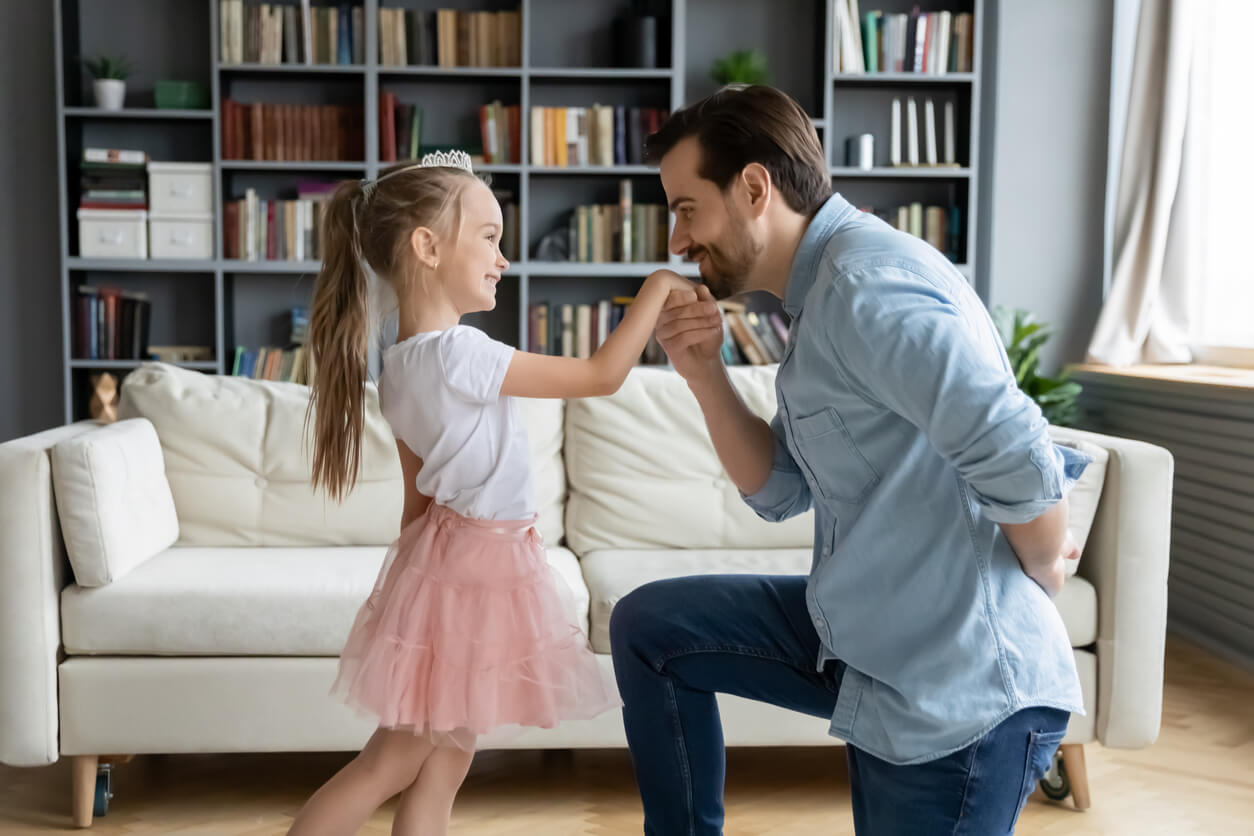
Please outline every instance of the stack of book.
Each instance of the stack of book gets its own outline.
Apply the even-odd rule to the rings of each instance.
[[[225,98],[222,103],[222,150],[224,159],[235,160],[308,161],[364,161],[364,138],[363,109],[359,106],[270,104],[262,103],[241,103]]]
[[[569,221],[570,260],[578,262],[651,262],[664,260],[667,252],[668,214],[666,206],[661,204],[642,204],[633,202],[631,180],[624,179],[619,182],[619,204],[581,205],[572,210]]]
[[[836,27],[833,57],[834,72],[854,74],[887,72],[941,75],[952,72],[971,72],[973,68],[973,14],[945,11],[921,12],[917,5],[909,14],[869,11],[860,16],[857,0],[836,0]]]
[[[275,3],[244,4],[244,0],[219,0],[220,60],[222,64],[256,63],[269,65],[288,64],[364,64],[365,8],[342,3],[332,6],[312,6],[310,0],[300,0],[299,5]]]
[[[449,150],[452,146],[467,151],[475,164],[521,163],[521,114],[519,105],[504,105],[498,100],[479,107],[478,119],[481,143],[480,147],[453,146],[423,144],[422,139],[423,108],[419,105],[401,102],[394,93],[385,91],[380,96],[379,115],[380,162],[387,163],[420,159],[423,154],[435,150]]]
[[[312,381],[314,370],[312,355],[306,344],[308,337],[308,311],[300,306],[290,310],[291,329],[288,347],[283,348],[273,347],[262,347],[255,350],[237,346],[231,374],[254,379],[308,384]]]
[[[503,222],[503,227],[500,245],[501,252],[508,261],[515,262],[520,259],[520,237],[519,210],[513,190],[493,186],[492,191],[501,207]]]
[[[484,160],[488,163],[508,163],[517,164],[521,162],[521,109],[519,105],[504,105],[498,99],[481,107],[479,115]]]
[[[419,159],[422,151],[421,134],[423,110],[417,105],[399,102],[396,95],[390,92],[382,92],[378,102],[379,118],[380,163],[415,160]]]
[[[956,205],[945,206],[925,205],[919,201],[904,205],[890,208],[860,207],[863,211],[871,213],[898,229],[923,239],[955,263],[959,260],[963,233],[960,208]]]
[[[83,152],[80,167],[80,209],[146,210],[148,206],[147,190],[149,185],[146,170],[148,156],[144,151],[94,148],[86,148]]]
[[[757,312],[748,310],[745,304],[734,300],[721,300],[719,304],[724,316],[724,340],[722,350],[724,362],[729,365],[745,364],[762,365],[780,362],[788,343],[788,325],[779,312]]]
[[[633,303],[634,297],[620,296],[594,303],[572,304],[551,304],[544,302],[532,304],[529,308],[529,331],[528,350],[533,353],[586,359],[604,343],[607,337],[620,323],[627,307]],[[644,364],[666,364],[668,360],[655,337],[651,337],[639,361]]]
[[[77,288],[74,312],[74,356],[79,359],[94,360],[138,360],[147,358],[151,318],[151,304],[146,294],[110,288],[83,285]]]
[[[515,67],[521,65],[521,11],[462,11],[454,9],[414,10],[382,7],[379,11],[379,49],[380,63],[385,66],[496,67]]]
[[[667,111],[659,108],[630,108],[623,106],[594,105],[590,107],[531,107],[530,112],[531,165],[548,167],[636,165],[643,163],[644,138],[657,130],[667,117]]]
[[[253,188],[246,189],[244,198],[225,202],[223,208],[224,250],[226,258],[252,261],[261,260],[320,260],[322,256],[321,239],[321,218],[324,203],[337,186],[333,183],[311,182],[298,185],[296,199],[276,200],[261,199]]]

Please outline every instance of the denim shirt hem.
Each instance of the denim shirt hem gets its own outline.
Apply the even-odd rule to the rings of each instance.
[[[1083,705],[1056,700],[1026,700],[1005,709],[960,743],[935,751],[903,759],[898,756],[890,755],[877,747],[864,745],[849,728],[838,725],[837,717],[844,719],[838,697],[837,713],[829,726],[828,735],[840,739],[859,750],[895,766],[910,766],[937,760],[969,747],[987,735],[1007,719],[1020,711],[1031,708],[1053,708],[1080,716],[1087,716]],[[853,704],[847,715],[850,723],[855,712],[861,688],[852,700]]]

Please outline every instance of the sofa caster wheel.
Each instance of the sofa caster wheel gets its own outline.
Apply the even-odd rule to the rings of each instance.
[[[1071,793],[1071,784],[1061,753],[1057,752],[1054,756],[1051,766],[1039,782],[1040,789],[1047,798],[1056,801],[1065,800]]]
[[[112,786],[112,768],[110,764],[100,764],[97,769],[94,795],[93,812],[94,817],[101,817],[107,815],[109,804],[113,797]]]

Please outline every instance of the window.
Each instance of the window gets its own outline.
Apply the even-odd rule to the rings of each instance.
[[[1213,0],[1203,20],[1202,44],[1191,80],[1190,122],[1197,117],[1197,158],[1199,175],[1195,219],[1200,226],[1197,251],[1192,258],[1197,277],[1192,339],[1197,362],[1254,365],[1254,106],[1249,97],[1248,55],[1249,36],[1254,30],[1254,4],[1247,0]]]

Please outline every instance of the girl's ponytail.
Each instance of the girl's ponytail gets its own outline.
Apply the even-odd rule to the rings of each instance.
[[[310,406],[306,418],[314,417],[313,470],[313,488],[324,487],[332,498],[340,500],[354,487],[359,470],[365,417],[365,385],[368,375],[369,313],[369,283],[364,267],[358,219],[364,196],[361,182],[351,181],[340,184],[324,208],[322,230],[323,265],[315,285],[310,322],[309,345],[314,368]]]

